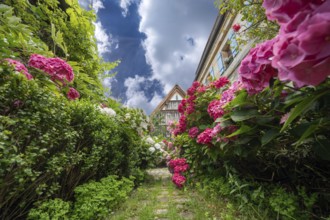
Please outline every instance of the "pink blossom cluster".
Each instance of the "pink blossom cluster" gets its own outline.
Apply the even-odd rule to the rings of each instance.
[[[172,170],[173,169],[177,166],[182,166],[187,164],[187,162],[185,158],[176,158],[178,159],[174,159],[169,162],[169,166]]]
[[[178,188],[182,188],[184,183],[185,183],[186,179],[182,174],[183,173],[187,171],[189,169],[189,165],[187,163],[185,158],[180,158],[176,159],[170,160],[168,165],[169,165],[170,170],[174,173],[172,177],[172,181]]]
[[[196,91],[200,94],[200,93],[204,93],[206,91],[208,87],[203,85],[199,86],[201,87],[198,87]]]
[[[218,118],[223,116],[225,113],[224,107],[226,104],[234,99],[236,91],[241,89],[241,82],[237,81],[235,81],[230,87],[221,94],[221,98],[218,100],[214,100],[209,103],[207,111],[208,111],[208,113],[214,120]]]
[[[167,150],[172,150],[173,148],[173,143],[164,139],[163,142],[166,146]]]
[[[196,81],[194,81],[191,87],[187,90],[187,94],[190,96],[193,96],[195,93],[197,89],[200,85],[200,83]]]
[[[186,99],[182,99],[179,105],[178,104],[178,109],[179,113],[183,114],[184,113],[186,109],[187,101]]]
[[[185,182],[186,182],[186,178],[182,175],[178,173],[174,173],[172,177],[172,181],[178,188],[182,188]]]
[[[43,71],[50,75],[53,81],[57,80],[65,84],[65,81],[72,82],[74,78],[74,74],[72,69],[70,65],[68,64],[63,60],[59,58],[47,58],[41,55],[37,54],[32,54],[30,57],[28,64],[30,66]]]
[[[278,76],[281,81],[293,81],[296,87],[301,87],[307,85],[316,86],[323,82],[330,74],[330,14],[330,1],[321,1],[316,0],[312,1],[280,1],[282,4],[278,6],[280,8],[269,7],[268,1],[265,1],[263,5],[268,13],[269,17],[278,20],[281,27],[277,40],[274,44],[273,49],[274,55],[272,62],[273,67],[278,68]],[[294,3],[296,8],[291,8]]]
[[[185,99],[182,100],[178,107],[178,110],[180,113],[179,123],[176,126],[174,130],[167,130],[169,131],[175,136],[182,133],[186,131],[187,125],[187,119],[186,114],[188,115],[194,112],[195,110],[195,106],[194,101],[196,98],[196,96],[190,96],[187,100]]]
[[[194,138],[197,137],[198,133],[199,133],[199,129],[197,127],[194,127],[190,128],[188,133],[190,138]]]
[[[219,88],[218,89],[223,87],[229,83],[229,81],[227,77],[221,77],[210,84],[212,85],[210,86],[214,86],[215,88]]]
[[[277,75],[277,71],[272,67],[270,58],[273,57],[273,47],[275,40],[276,39],[269,40],[257,45],[255,48],[251,49],[248,55],[242,61],[239,69],[240,79],[243,84],[243,87],[247,90],[249,94],[253,94],[257,93],[261,91],[265,88],[269,86],[270,79]]]
[[[13,66],[14,66],[14,67],[16,71],[21,73],[25,75],[28,80],[34,79],[32,78],[34,77],[30,74],[25,66],[25,65],[18,61],[11,59],[8,58],[4,60],[6,61]]]
[[[177,135],[182,133],[185,132],[187,125],[187,119],[185,115],[183,114],[181,114],[178,125],[177,126],[174,130],[173,133],[176,137]]]
[[[233,126],[233,125],[223,128],[223,126],[222,128],[219,122],[215,127],[205,129],[202,133],[197,136],[197,143],[204,144],[211,146],[213,140],[216,142],[227,142],[231,140],[235,140],[239,137],[237,136],[236,136],[229,138],[225,137],[233,133],[237,130],[237,126]]]
[[[70,86],[68,93],[67,91],[67,95],[68,99],[73,100],[78,99],[80,96],[79,92],[73,88],[71,87]]]
[[[64,84],[62,85],[66,85],[66,81],[72,82],[74,78],[74,74],[72,69],[70,65],[63,60],[59,58],[47,58],[41,55],[37,54],[31,54],[28,64],[30,66],[41,70],[45,72],[50,75],[53,81],[58,80]],[[9,58],[4,60],[8,62],[8,63],[14,66],[16,71],[23,73],[27,77],[28,81],[34,77],[29,73],[27,68],[23,64],[18,61]],[[75,88],[70,87],[67,93],[67,99],[74,100],[80,97],[79,93]]]
[[[174,121],[169,121],[167,125],[167,131],[169,131],[170,133],[174,133],[173,132],[176,127],[176,122]]]
[[[222,108],[222,104],[220,100],[214,100],[210,102],[208,106],[208,110],[207,108],[208,113],[214,120],[218,118],[223,116],[224,114],[224,110]]]
[[[330,17],[329,13],[330,9],[330,1],[318,0],[306,0],[302,1],[292,0],[280,0],[276,1],[270,0],[265,0],[263,3],[268,19],[277,21],[280,25],[280,30],[279,35],[275,38],[258,45],[250,51],[248,55],[242,62],[239,71],[243,84],[250,94],[257,93],[267,87],[271,78],[277,76],[282,81],[292,81],[296,87],[309,86],[316,86],[323,82],[330,74]]]
[[[239,31],[241,27],[240,24],[234,24],[232,27],[234,31],[234,32],[238,32]]]
[[[213,129],[211,128],[206,128],[204,131],[197,136],[197,143],[204,144],[210,144],[212,141],[213,136],[212,133]]]
[[[236,81],[228,88],[230,89],[225,90],[221,95],[220,102],[221,100],[222,107],[226,104],[233,100],[235,97],[235,93],[239,90],[241,90],[242,86],[242,85],[241,81]]]
[[[319,5],[326,1],[322,0],[276,0],[278,1],[270,0],[264,0],[263,2],[263,6],[266,10],[266,15],[269,21],[270,20],[277,20],[279,24],[285,24],[289,22],[290,20],[294,19],[299,12],[308,12],[313,10]]]

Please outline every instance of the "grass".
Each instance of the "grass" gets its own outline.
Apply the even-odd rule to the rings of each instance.
[[[148,181],[132,192],[131,196],[126,202],[122,204],[120,208],[107,219],[114,220],[151,220],[158,219],[181,220],[189,219],[204,220],[217,220],[222,219],[226,220],[247,219],[260,219],[255,217],[249,213],[245,213],[243,214],[237,211],[238,207],[229,201],[222,199],[215,199],[191,189],[181,190],[177,189],[169,180],[155,180],[150,177]]]

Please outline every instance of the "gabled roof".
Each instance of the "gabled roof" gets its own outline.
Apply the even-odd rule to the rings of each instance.
[[[172,89],[158,105],[151,114],[152,115],[161,110],[162,108],[170,99],[176,92],[180,94],[183,98],[184,97],[186,96],[186,92],[178,85],[176,84]]]

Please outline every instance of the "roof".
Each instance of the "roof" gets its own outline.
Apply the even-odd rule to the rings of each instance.
[[[158,105],[151,114],[152,115],[158,112],[166,103],[176,92],[180,94],[183,98],[184,97],[186,96],[186,92],[178,85],[176,84],[172,89]]]
[[[200,61],[195,74],[195,81],[198,79],[199,75],[200,74],[205,62],[206,62],[208,55],[212,48],[221,28],[225,19],[226,13],[223,15],[219,13],[214,24],[210,35],[208,39],[207,43],[205,47]]]

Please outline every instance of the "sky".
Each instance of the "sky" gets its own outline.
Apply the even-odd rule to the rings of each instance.
[[[191,85],[195,77],[196,70],[218,12],[214,5],[214,0],[79,0],[80,5],[86,9],[93,8],[98,16],[95,24],[95,35],[99,53],[105,61],[113,61],[120,60],[120,64],[112,71],[117,73],[115,77],[104,80],[104,86],[111,88],[111,96],[128,107],[141,108],[149,115],[176,83],[186,90]]]

